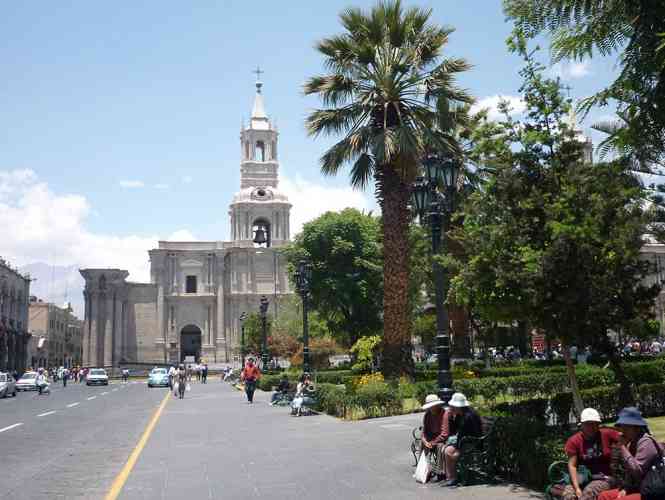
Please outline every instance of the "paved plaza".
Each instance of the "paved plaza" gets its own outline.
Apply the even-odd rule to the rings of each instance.
[[[241,393],[214,378],[206,385],[194,384],[184,400],[170,398],[121,490],[120,499],[242,499],[249,498],[292,499],[422,499],[437,498],[460,499],[505,499],[540,498],[537,494],[510,485],[482,486],[447,489],[436,484],[420,485],[413,480],[409,445],[410,429],[420,421],[421,414],[354,422],[346,422],[325,415],[291,418],[288,408],[269,407],[267,393],[257,392],[255,405],[246,404]],[[0,499],[100,499],[106,496],[166,395],[165,390],[147,388],[144,383],[112,384],[109,388],[72,385],[66,389],[55,388],[51,396],[40,397],[24,392],[16,398],[0,400],[0,445],[11,464],[12,474],[4,476],[0,488]]]

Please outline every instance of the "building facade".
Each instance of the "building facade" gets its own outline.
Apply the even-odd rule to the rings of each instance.
[[[262,295],[274,302],[290,292],[285,259],[277,250],[290,240],[290,203],[279,187],[278,132],[265,112],[261,82],[257,82],[253,109],[249,123],[242,126],[240,134],[240,188],[232,200],[228,211],[231,232],[230,241],[191,242],[160,241],[157,248],[150,251],[151,283],[127,282],[128,272],[121,269],[82,269],[81,273],[85,280],[85,322],[83,334],[83,364],[90,366],[114,366],[135,363],[173,363],[194,359],[212,363],[231,362],[239,352],[240,314],[257,310]]]
[[[41,367],[50,368],[63,366],[69,368],[82,364],[82,340],[83,322],[74,315],[71,304],[66,304],[61,308],[52,303],[44,302],[35,297],[31,297],[29,307],[29,330],[32,335],[28,345],[28,365],[34,368]]]
[[[22,372],[26,369],[27,346],[30,336],[28,328],[28,303],[31,277],[22,274],[17,270],[13,268],[4,260],[0,258],[0,371],[11,371],[15,370]]]

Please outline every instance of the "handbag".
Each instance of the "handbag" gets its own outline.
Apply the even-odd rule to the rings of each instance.
[[[185,389],[187,392],[191,391],[191,386],[188,382],[186,386],[185,385]]]
[[[658,454],[658,459],[647,472],[640,485],[640,493],[643,500],[659,500],[665,498],[665,460],[659,444],[653,437],[649,435],[655,446]]]
[[[413,475],[417,482],[424,484],[427,483],[431,470],[431,466],[425,452],[421,452],[418,462],[415,473]]]

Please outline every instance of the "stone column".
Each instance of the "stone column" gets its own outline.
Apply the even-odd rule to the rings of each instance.
[[[115,311],[115,318],[114,323],[115,325],[113,339],[113,353],[112,362],[115,367],[117,367],[122,359],[123,343],[123,335],[125,328],[123,321],[123,310],[122,306],[124,298],[124,292],[120,292],[116,294],[116,299],[114,303]]]
[[[218,282],[217,290],[216,313],[216,352],[218,352],[220,348],[224,347],[224,352],[227,353],[229,351],[225,348],[226,342],[224,315],[224,278],[222,274]],[[227,356],[225,355],[225,362],[229,362]],[[221,265],[220,272],[224,269]]]
[[[104,324],[104,329],[103,362],[104,366],[113,366],[113,344],[115,312],[115,291],[112,291],[107,295],[105,319]]]
[[[0,330],[0,371],[6,371],[6,332]]]

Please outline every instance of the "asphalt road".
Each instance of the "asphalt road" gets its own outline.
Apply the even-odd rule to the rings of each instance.
[[[71,383],[64,390],[59,383],[52,384],[52,394],[40,396],[33,392],[21,392],[14,398],[0,399],[0,454],[3,464],[0,468],[0,499],[17,499],[96,499],[104,497],[115,477],[126,461],[129,454],[136,444],[148,421],[165,394],[165,389],[148,389],[144,383],[130,383],[126,385],[112,382],[109,386],[93,386]]]

